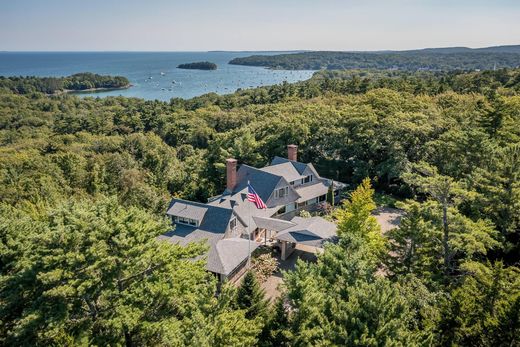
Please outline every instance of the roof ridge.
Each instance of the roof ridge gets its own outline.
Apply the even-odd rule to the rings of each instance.
[[[179,198],[173,198],[172,201],[175,202],[187,203],[193,205],[200,207],[208,208],[212,208],[226,210],[234,210],[231,208],[224,207],[212,205],[208,203],[204,203],[200,202],[187,200]]]

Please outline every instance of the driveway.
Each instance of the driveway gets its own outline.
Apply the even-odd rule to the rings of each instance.
[[[277,258],[279,265],[278,270],[265,281],[261,286],[266,292],[266,296],[269,300],[273,301],[280,296],[280,286],[283,282],[283,278],[281,270],[288,271],[293,271],[295,268],[297,260],[301,259],[307,262],[316,262],[315,248],[305,246],[297,245],[293,253],[283,262],[278,255]]]
[[[373,213],[381,227],[382,232],[384,233],[392,229],[399,227],[401,220],[404,214],[403,210],[387,207],[378,207]]]

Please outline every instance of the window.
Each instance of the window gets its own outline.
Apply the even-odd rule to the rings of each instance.
[[[237,224],[237,222],[236,218],[232,218],[234,219],[231,219],[230,224],[230,229],[233,230],[236,228]]]
[[[197,220],[184,217],[177,216],[173,216],[172,219],[175,223],[177,223],[189,225],[194,226],[198,226],[198,222]]]
[[[313,181],[313,175],[309,175],[307,176],[303,179],[302,180],[302,184],[304,183],[308,183]]]
[[[318,199],[319,198],[312,198],[314,199],[307,200],[306,203],[307,206],[312,205],[317,203]]]
[[[277,212],[277,214],[281,215],[282,214],[286,213],[286,206],[284,206],[280,208]]]
[[[290,184],[290,185],[294,186],[295,185],[295,181],[291,181]]]
[[[297,204],[297,208],[301,208],[306,206],[306,201],[302,202]]]
[[[297,207],[296,203],[291,203],[285,206],[286,212],[290,212],[294,211]]]
[[[326,194],[319,197],[319,202],[320,202],[326,201]]]
[[[289,187],[286,187],[278,189],[275,192],[275,197],[278,198],[282,198],[288,195]]]

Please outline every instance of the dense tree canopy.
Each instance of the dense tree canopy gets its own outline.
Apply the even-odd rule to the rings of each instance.
[[[519,345],[520,180],[520,71],[515,69],[477,72],[415,73],[363,71],[322,72],[305,82],[245,90],[225,96],[211,94],[187,100],[173,99],[169,103],[121,97],[81,98],[70,95],[47,96],[36,88],[22,92],[0,87],[0,340],[0,344],[56,345],[60,344],[137,345],[425,345]],[[202,201],[223,191],[225,158],[232,156],[249,165],[264,165],[275,155],[285,156],[288,143],[298,143],[300,160],[314,163],[320,174],[360,187],[349,194],[347,202],[332,214],[339,226],[339,243],[328,246],[315,264],[301,264],[287,276],[285,293],[274,306],[262,306],[259,315],[243,304],[245,296],[226,284],[217,291],[215,280],[204,272],[203,261],[192,261],[204,251],[204,244],[182,248],[157,242],[155,237],[170,227],[161,219],[171,196]],[[372,216],[374,190],[395,196],[406,213],[400,228],[382,235]],[[255,291],[255,301],[263,302],[262,294]]]
[[[325,51],[292,53],[272,55],[256,55],[234,58],[229,64],[256,66],[261,66],[278,69],[297,70],[316,70],[325,69],[330,70],[353,69],[394,69],[415,71],[420,70],[449,70],[462,69],[466,70],[483,69],[490,70],[497,66],[502,67],[518,67],[518,60],[520,56],[520,46],[505,46],[478,49],[460,48],[448,48],[400,51],[372,52],[329,52]]]
[[[78,91],[96,89],[110,89],[125,88],[130,85],[129,81],[126,77],[118,76],[106,76],[90,73],[79,73],[65,77],[33,77],[29,76],[23,77],[8,77],[0,76],[0,89],[5,88],[19,94],[26,94],[36,92],[40,92],[48,94],[53,94],[65,91]]]

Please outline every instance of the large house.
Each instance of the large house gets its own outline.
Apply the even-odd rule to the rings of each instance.
[[[336,234],[336,225],[319,217],[303,218],[296,216],[302,209],[311,210],[326,201],[329,190],[337,197],[345,184],[321,177],[311,163],[307,164],[297,161],[297,145],[288,145],[288,158],[275,157],[269,166],[257,168],[242,164],[237,171],[237,160],[227,158],[226,165],[227,187],[223,194],[212,198],[205,204],[178,199],[173,199],[166,213],[176,227],[159,238],[184,245],[190,242],[206,240],[209,245],[207,257],[207,270],[219,276],[220,280],[236,278],[245,270],[250,254],[261,244],[262,240],[275,240],[280,246],[282,260],[286,259],[298,244],[321,248],[324,242],[331,240]],[[258,209],[255,204],[247,200],[248,182],[252,185],[267,207],[266,209]]]

